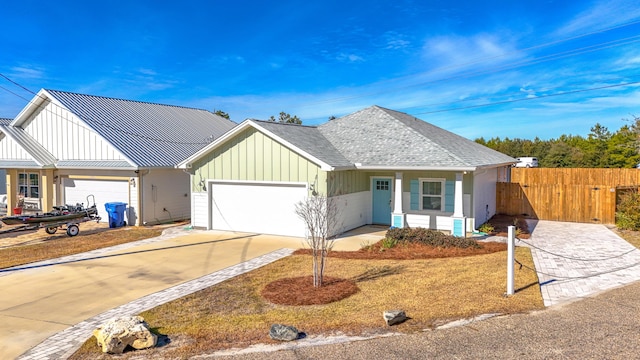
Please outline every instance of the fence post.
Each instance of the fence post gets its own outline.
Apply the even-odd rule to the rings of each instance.
[[[507,262],[507,290],[506,295],[508,296],[514,294],[514,264],[515,260],[514,256],[515,238],[515,226],[508,226],[508,236],[507,243],[508,241]]]

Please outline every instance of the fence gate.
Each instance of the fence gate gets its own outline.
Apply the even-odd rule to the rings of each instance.
[[[556,184],[526,184],[522,185],[518,183],[497,183],[497,212],[501,214],[516,215],[544,220],[591,223],[615,224],[616,197],[616,188],[605,185],[578,185]]]

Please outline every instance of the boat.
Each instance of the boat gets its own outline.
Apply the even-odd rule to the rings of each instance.
[[[99,219],[98,215],[98,211],[95,204],[90,207],[85,207],[79,204],[74,206],[70,205],[60,206],[55,206],[53,211],[48,213],[29,215],[20,215],[4,217],[0,219],[5,225],[34,225],[52,223],[62,223],[67,221],[72,222],[79,219],[95,220]]]

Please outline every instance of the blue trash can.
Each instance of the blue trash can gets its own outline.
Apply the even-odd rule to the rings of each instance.
[[[105,208],[108,214],[109,218],[109,227],[112,228],[122,227],[126,224],[124,218],[124,212],[126,209],[127,203],[119,202],[111,202],[109,203],[105,203]]]

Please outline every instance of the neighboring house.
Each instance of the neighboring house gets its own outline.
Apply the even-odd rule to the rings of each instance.
[[[247,120],[178,165],[192,174],[192,225],[207,228],[305,237],[305,226],[293,209],[296,203],[316,193],[329,195],[340,207],[340,232],[367,224],[420,227],[443,230],[459,235],[477,227],[496,213],[496,183],[500,176],[504,176],[515,159],[404,113],[373,106],[316,127]]]
[[[52,210],[51,206],[92,202],[87,196],[93,195],[101,216],[106,220],[108,215],[103,204],[109,202],[123,202],[128,204],[125,216],[128,224],[137,225],[190,218],[190,196],[189,175],[175,166],[238,124],[204,110],[42,89],[11,122],[0,124],[0,168],[6,170],[7,201],[10,209],[15,205],[18,194],[23,194],[26,210],[45,212]]]

